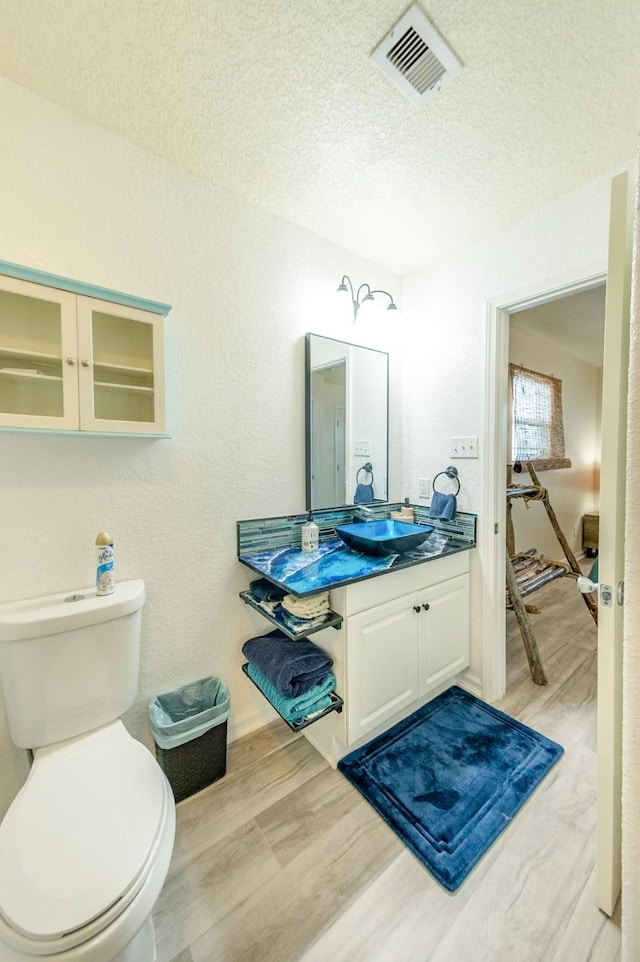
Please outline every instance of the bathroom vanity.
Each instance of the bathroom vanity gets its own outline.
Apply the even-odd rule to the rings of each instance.
[[[469,665],[469,550],[475,546],[475,516],[459,514],[455,522],[436,522],[436,528],[421,548],[403,555],[372,558],[352,551],[335,538],[333,528],[348,511],[316,513],[321,532],[320,552],[303,557],[294,539],[296,527],[305,517],[238,523],[239,560],[258,574],[302,597],[329,589],[331,611],[326,623],[304,633],[331,656],[339,694],[344,704],[303,726],[305,736],[333,766],[344,755],[407,715],[450,685],[455,677]],[[417,509],[419,517],[426,523],[426,509]],[[268,546],[268,539],[280,540],[280,544]],[[247,591],[242,593],[243,600],[252,603]],[[260,544],[260,531],[266,542]]]

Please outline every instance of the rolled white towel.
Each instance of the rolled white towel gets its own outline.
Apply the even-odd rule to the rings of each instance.
[[[290,594],[283,598],[281,603],[284,608],[292,614],[302,618],[311,618],[326,613],[329,609],[329,596],[328,591],[324,593],[312,596],[308,598],[300,598]]]
[[[321,604],[313,607],[305,608],[300,608],[294,605],[292,605],[285,599],[283,599],[282,605],[287,611],[300,617],[312,617],[327,612],[329,608],[328,604]]]

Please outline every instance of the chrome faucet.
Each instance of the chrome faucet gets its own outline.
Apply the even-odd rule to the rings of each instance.
[[[364,505],[357,505],[354,511],[354,519],[357,518],[362,521],[372,521],[376,520],[376,516],[374,510]]]

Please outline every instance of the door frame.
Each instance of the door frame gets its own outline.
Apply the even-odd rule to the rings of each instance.
[[[511,313],[540,305],[564,296],[592,289],[606,282],[607,266],[606,261],[582,267],[563,275],[535,282],[527,287],[491,299],[486,306],[485,369],[485,450],[481,536],[482,554],[486,564],[483,589],[482,634],[482,694],[488,701],[495,701],[504,696],[506,689],[505,527],[506,521],[506,489],[509,321]]]

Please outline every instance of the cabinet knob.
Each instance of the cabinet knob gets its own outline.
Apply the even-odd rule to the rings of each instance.
[[[67,365],[72,366],[74,366],[76,362],[74,357],[67,357],[66,360]]]
[[[429,603],[424,603],[422,606],[422,608],[426,611],[428,611],[430,607]]]
[[[89,360],[85,359],[82,359],[81,363],[83,367],[87,368],[91,365],[90,364]]]
[[[412,607],[414,607],[414,611],[417,613],[419,613],[421,609],[419,605],[416,605]]]

